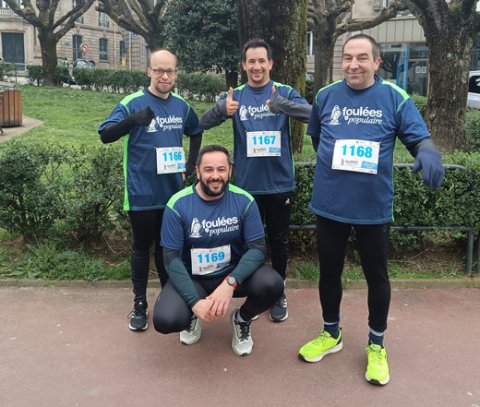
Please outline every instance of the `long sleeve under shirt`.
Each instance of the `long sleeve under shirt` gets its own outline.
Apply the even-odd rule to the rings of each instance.
[[[257,205],[252,196],[245,191],[233,185],[229,185],[222,198],[212,201],[205,201],[199,197],[194,186],[190,186],[175,194],[169,201],[166,207],[162,223],[161,242],[162,247],[180,252],[183,267],[166,267],[171,282],[190,307],[197,302],[200,298],[193,285],[192,278],[198,279],[225,276],[233,272],[247,250],[246,243],[255,241],[264,238],[264,231]],[[240,284],[263,263],[265,255],[261,254],[252,266],[242,270],[234,275]]]
[[[306,119],[311,108],[307,101],[292,87],[271,81],[267,85],[257,88],[244,84],[234,89],[233,99],[239,102],[239,107],[236,113],[232,116],[234,136],[234,157],[235,167],[233,176],[235,184],[253,194],[273,194],[291,191],[295,189],[294,167],[289,117],[286,113],[296,116],[300,119]],[[200,119],[201,126],[207,129],[219,124],[228,119],[225,109],[226,93],[213,108],[203,114]],[[275,86],[278,99],[271,110],[266,104],[267,100],[277,99],[272,96],[272,86]]]

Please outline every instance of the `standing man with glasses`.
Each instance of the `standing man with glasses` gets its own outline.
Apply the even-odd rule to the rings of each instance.
[[[292,197],[295,187],[294,168],[290,124],[290,117],[307,123],[312,106],[292,87],[270,80],[270,72],[273,66],[272,50],[269,44],[261,39],[252,39],[245,44],[242,51],[242,66],[247,76],[247,83],[234,89],[230,88],[228,93],[221,97],[215,105],[201,116],[200,123],[205,130],[220,124],[229,118],[232,119],[234,138],[234,183],[254,196],[259,208],[262,219],[266,226],[266,232],[271,254],[272,268],[276,270],[285,281],[289,253],[288,238]],[[270,310],[270,319],[276,323],[288,319],[287,296],[283,293]]]
[[[124,209],[128,214],[131,223],[133,238],[131,261],[133,290],[134,294],[134,307],[130,315],[129,328],[133,331],[145,331],[148,326],[147,318],[148,308],[146,295],[149,270],[150,248],[153,242],[155,263],[161,286],[165,286],[168,276],[165,270],[160,242],[160,232],[165,205],[171,196],[184,187],[184,179],[194,170],[196,158],[201,144],[203,130],[199,126],[198,117],[188,103],[172,91],[177,77],[177,57],[167,50],[161,49],[152,53],[147,73],[150,78],[150,83],[148,87],[126,97],[116,106],[111,114],[100,126],[98,132],[103,143],[111,143],[124,136],[124,172],[125,182]],[[186,161],[183,146],[183,135],[190,137],[189,155]]]

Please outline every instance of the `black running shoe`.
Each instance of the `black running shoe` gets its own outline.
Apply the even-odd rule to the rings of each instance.
[[[270,319],[274,322],[281,322],[287,319],[288,317],[288,313],[287,302],[285,294],[282,294],[282,295],[275,303],[272,307],[270,311]]]
[[[148,305],[146,301],[136,301],[134,304],[134,309],[129,313],[130,318],[129,325],[130,330],[135,331],[145,331],[148,327],[147,317],[148,313]]]

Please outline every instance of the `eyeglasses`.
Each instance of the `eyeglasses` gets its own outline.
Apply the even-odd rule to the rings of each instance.
[[[155,76],[162,76],[166,73],[169,77],[173,76],[178,70],[173,68],[167,69],[157,68],[149,67],[153,72]]]

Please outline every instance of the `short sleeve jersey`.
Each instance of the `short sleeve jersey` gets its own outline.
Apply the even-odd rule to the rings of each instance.
[[[309,104],[306,100],[300,96],[298,92],[290,86],[270,81],[267,85],[257,88],[244,84],[233,90],[233,99],[239,103],[239,108],[233,116],[234,146],[234,180],[235,184],[253,194],[272,194],[293,191],[295,187],[294,169],[290,123],[289,117],[282,113],[276,114],[270,111],[266,103],[272,97],[272,86],[276,86],[276,90],[282,97],[300,104]],[[281,148],[279,156],[247,157],[247,137],[249,132],[251,136],[251,143],[255,142],[259,145],[272,142],[272,137],[280,137]],[[265,132],[266,137],[260,138],[256,132]],[[256,138],[251,134],[257,134]]]
[[[124,153],[123,166],[125,181],[124,210],[138,211],[164,208],[169,198],[176,192],[184,187],[184,181],[181,173],[157,174],[157,157],[156,148],[177,147],[183,147],[183,135],[190,136],[201,135],[203,131],[200,127],[196,113],[184,99],[172,92],[165,100],[150,93],[146,88],[126,97],[116,106],[111,114],[99,127],[99,132],[110,125],[121,121],[148,106],[154,111],[154,118],[148,126],[135,126],[124,138]]]
[[[223,198],[212,201],[206,201],[200,198],[194,186],[190,186],[175,194],[169,201],[163,217],[161,235],[161,245],[166,248],[181,251],[182,260],[190,274],[192,269],[191,250],[196,248],[205,249],[221,247],[226,245],[230,245],[231,259],[229,266],[207,276],[211,277],[228,274],[237,264],[247,249],[245,243],[264,238],[264,231],[257,205],[251,195],[245,191],[229,183]]]
[[[361,91],[351,89],[343,79],[319,90],[316,96],[308,126],[307,133],[313,138],[319,139],[319,146],[317,152],[317,161],[310,209],[317,215],[341,222],[356,224],[378,224],[387,223],[392,220],[393,186],[393,153],[397,136],[408,148],[430,136],[422,117],[408,94],[397,86],[376,76],[374,85]],[[336,142],[343,139],[348,140],[365,140],[379,143],[378,173],[374,174],[332,169],[332,161]]]

